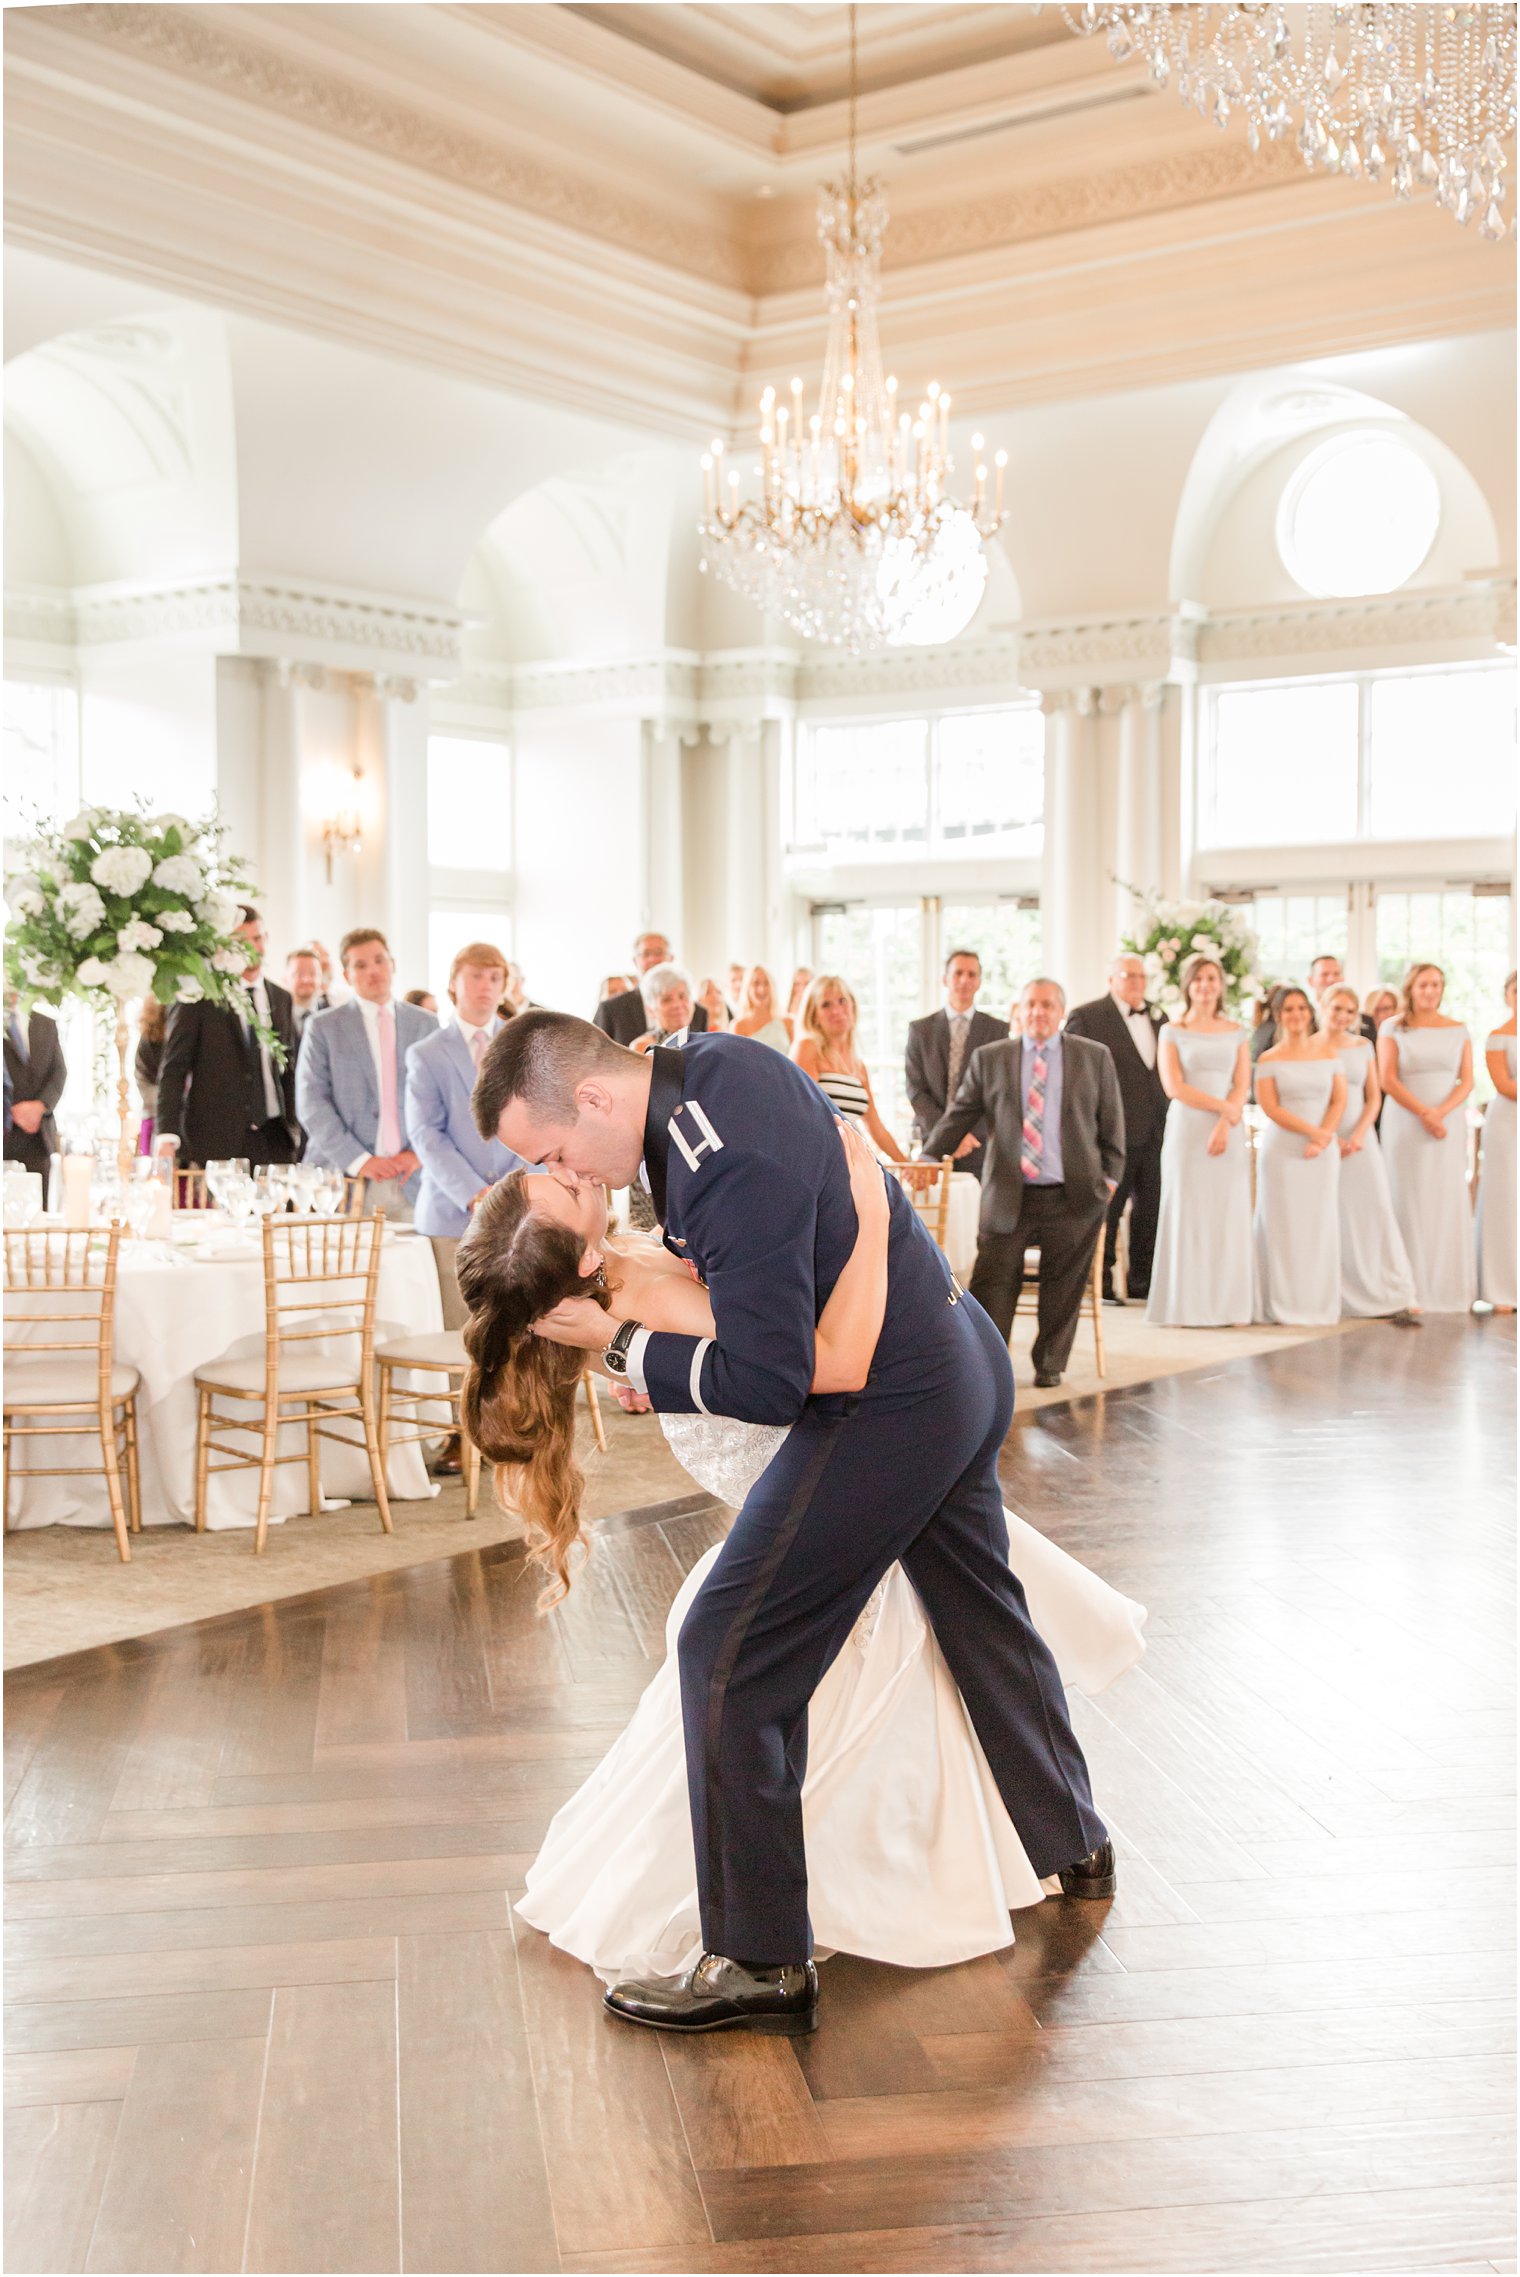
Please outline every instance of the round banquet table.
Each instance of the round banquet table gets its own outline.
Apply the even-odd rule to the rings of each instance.
[[[952,1177],[945,1246],[952,1270],[963,1287],[968,1285],[975,1263],[978,1234],[978,1222],[982,1190],[980,1181],[970,1173],[956,1172]]]
[[[119,1253],[114,1340],[115,1359],[139,1370],[138,1411],[143,1525],[194,1523],[196,1408],[195,1370],[214,1360],[263,1354],[265,1317],[262,1250],[255,1236],[245,1238],[246,1255],[218,1255],[237,1238],[213,1213],[176,1212],[173,1242],[122,1240]],[[28,1483],[23,1465],[32,1451],[38,1464],[98,1461],[98,1436],[17,1441],[11,1479],[9,1526],[14,1529],[48,1525],[109,1526],[110,1516],[103,1475],[38,1477]],[[427,1238],[387,1226],[377,1288],[377,1345],[395,1337],[438,1332],[443,1324],[435,1261]],[[328,1426],[354,1439],[352,1446],[324,1437],[321,1442],[323,1500],[371,1501],[373,1490],[358,1417]],[[257,1471],[213,1472],[208,1484],[207,1529],[252,1528],[256,1519]],[[393,1446],[387,1469],[388,1491],[396,1501],[427,1499],[438,1491],[428,1477],[420,1445],[413,1441]],[[276,1468],[270,1517],[274,1524],[307,1508],[307,1477],[301,1462]],[[281,1433],[280,1454],[304,1449],[304,1429],[294,1426]],[[228,1443],[255,1452],[258,1438],[238,1433]],[[25,1341],[25,1322],[13,1313],[9,1326],[14,1340]],[[441,1401],[435,1408],[441,1434],[449,1428],[449,1411]],[[426,1387],[439,1379],[415,1376],[402,1381]],[[262,1409],[249,1402],[246,1413],[256,1422]]]

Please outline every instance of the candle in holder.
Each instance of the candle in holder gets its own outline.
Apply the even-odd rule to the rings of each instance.
[[[62,1216],[65,1227],[72,1229],[86,1229],[90,1222],[91,1184],[95,1166],[93,1156],[72,1154],[62,1158]]]

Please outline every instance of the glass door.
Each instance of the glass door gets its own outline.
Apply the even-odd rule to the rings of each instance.
[[[1503,996],[1504,979],[1515,963],[1510,893],[1470,886],[1377,888],[1375,905],[1377,977],[1395,988],[1416,959],[1440,964],[1447,976],[1443,1010],[1466,1023],[1473,1038],[1476,1096],[1481,1102],[1493,1094],[1483,1059],[1483,1039],[1507,1017]]]

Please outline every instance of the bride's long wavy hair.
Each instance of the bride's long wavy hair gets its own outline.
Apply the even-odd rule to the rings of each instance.
[[[583,1352],[536,1337],[530,1325],[567,1297],[587,1297],[607,1308],[610,1302],[603,1280],[583,1275],[584,1237],[530,1207],[527,1174],[516,1171],[494,1185],[479,1205],[457,1253],[458,1285],[470,1317],[463,1333],[471,1364],[464,1379],[461,1411],[464,1430],[493,1468],[498,1501],[522,1515],[529,1556],[550,1578],[540,1604],[545,1609],[563,1599],[571,1585],[571,1554],[581,1537],[580,1508],[585,1478],[575,1456],[575,1402],[584,1363]]]

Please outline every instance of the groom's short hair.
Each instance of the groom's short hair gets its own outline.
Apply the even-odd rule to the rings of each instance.
[[[472,1109],[478,1130],[486,1139],[496,1138],[501,1114],[513,1100],[523,1100],[535,1122],[572,1123],[578,1119],[574,1088],[583,1077],[598,1070],[611,1074],[625,1072],[634,1055],[589,1022],[572,1015],[539,1008],[520,1012],[504,1026],[487,1049],[472,1095]]]

